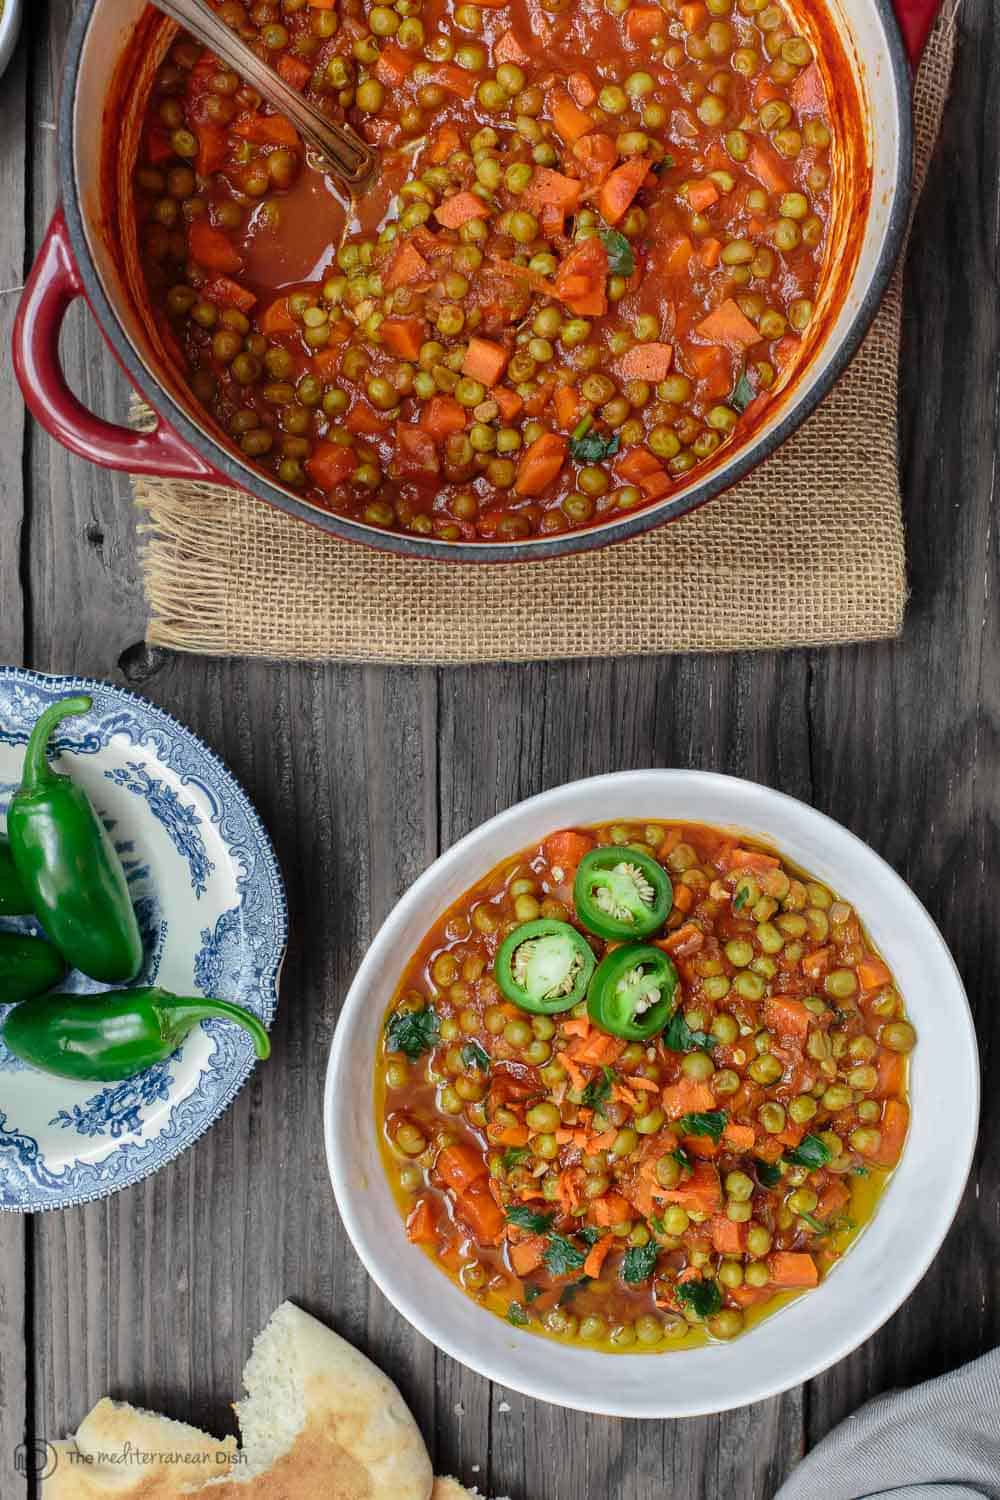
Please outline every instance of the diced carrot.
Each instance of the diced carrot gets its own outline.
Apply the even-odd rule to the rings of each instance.
[[[767,1286],[761,1288],[744,1285],[733,1288],[727,1288],[726,1297],[742,1309],[768,1301],[774,1295],[772,1290]]]
[[[690,885],[676,885],[673,889],[673,905],[678,912],[682,912],[686,916],[694,905],[694,892]]]
[[[662,8],[658,5],[640,5],[631,5],[625,15],[625,27],[628,38],[634,44],[638,44],[662,33],[667,25],[667,18]]]
[[[577,140],[572,147],[572,154],[586,178],[593,186],[599,187],[607,178],[617,158],[617,151],[614,143],[608,135],[599,130],[593,130]]]
[[[450,156],[461,147],[461,136],[456,126],[448,121],[435,134],[427,151],[427,159],[434,164],[443,163]]]
[[[682,1137],[681,1145],[688,1155],[704,1159],[711,1159],[719,1154],[719,1145],[707,1136],[692,1135]]]
[[[410,75],[416,63],[416,58],[412,57],[394,42],[388,41],[383,44],[374,68],[375,77],[387,87],[396,88]]]
[[[565,460],[567,448],[566,439],[554,433],[544,433],[527,448],[520,461],[515,487],[517,495],[534,497],[542,494],[559,473]]]
[[[706,5],[700,0],[691,0],[691,2],[680,5],[680,16],[685,29],[690,33],[700,30],[707,23],[708,13]]]
[[[583,1275],[593,1280],[600,1277],[604,1262],[613,1245],[613,1236],[605,1236],[595,1242],[588,1255],[583,1268]]]
[[[435,1217],[430,1200],[426,1198],[420,1198],[406,1221],[406,1231],[408,1240],[412,1243],[432,1243],[436,1241]]]
[[[669,1118],[674,1119],[688,1113],[711,1111],[714,1106],[715,1098],[711,1088],[703,1081],[683,1077],[676,1083],[664,1088],[662,1095],[662,1106]]]
[[[275,68],[281,77],[293,87],[301,91],[305,89],[312,76],[312,71],[308,64],[288,52],[282,54]]]
[[[600,1067],[613,1064],[625,1049],[623,1039],[592,1029],[590,1035],[584,1039],[573,1043],[569,1049],[570,1054],[576,1062],[583,1065]]]
[[[714,344],[719,344],[740,350],[760,341],[761,335],[758,329],[743,313],[733,299],[728,299],[706,316],[695,328],[699,335]],[[756,865],[749,865],[745,868],[760,868]]]
[[[629,160],[612,172],[602,186],[598,195],[598,209],[608,223],[614,225],[624,216],[648,175],[650,163],[646,157],[637,157]]]
[[[296,332],[298,326],[288,307],[288,301],[286,297],[279,297],[269,305],[259,319],[259,325],[262,333],[273,336],[279,334]]]
[[[567,84],[568,90],[574,102],[582,109],[588,109],[596,102],[598,95],[597,90],[589,75],[583,72],[575,72],[568,77]]]
[[[468,418],[467,412],[453,397],[441,395],[432,397],[423,410],[420,425],[432,434],[437,441],[442,441],[451,434],[465,430]]]
[[[799,116],[824,112],[826,103],[825,94],[821,75],[817,63],[813,61],[799,73],[788,90],[788,98],[795,112]]]
[[[520,412],[524,406],[523,398],[516,392],[507,387],[495,387],[492,393],[492,398],[500,408],[500,416],[508,423],[514,419]]]
[[[727,396],[732,388],[732,361],[730,353],[724,348],[715,345],[711,346],[689,346],[685,352],[685,361],[700,383],[701,389],[700,393],[705,399]],[[675,890],[675,901],[678,894]]]
[[[841,1180],[834,1178],[821,1190],[814,1216],[824,1222],[845,1208],[850,1201],[851,1194],[849,1190]]]
[[[586,1151],[592,1155],[602,1151],[609,1151],[614,1145],[618,1132],[616,1128],[612,1128],[605,1132],[588,1137],[585,1146]]]
[[[879,1126],[881,1141],[879,1150],[868,1158],[876,1164],[888,1167],[896,1164],[902,1151],[908,1127],[909,1117],[909,1108],[902,1100],[895,1098],[887,1098],[883,1106],[882,1119]]]
[[[688,237],[682,236],[669,242],[665,254],[659,263],[664,273],[670,275],[678,275],[687,274],[694,254],[692,242]]]
[[[435,1170],[448,1187],[458,1195],[462,1194],[474,1183],[488,1176],[488,1167],[483,1154],[469,1146],[457,1144],[441,1149],[435,1163]]]
[[[709,237],[702,241],[700,258],[703,266],[707,269],[712,269],[718,264],[722,247],[721,241],[713,237]]]
[[[204,285],[201,289],[202,296],[219,305],[236,308],[245,313],[250,311],[257,303],[257,296],[225,275],[221,275]]]
[[[904,1056],[881,1047],[875,1060],[878,1074],[878,1082],[874,1093],[876,1098],[882,1099],[899,1096],[904,1092],[906,1077],[906,1065]]]
[[[588,1017],[573,1018],[564,1022],[562,1028],[567,1036],[585,1038],[590,1034],[591,1026]]]
[[[206,217],[193,219],[188,228],[188,242],[191,256],[207,269],[224,273],[237,273],[243,269],[243,260],[224,231],[211,225]]]
[[[582,316],[602,316],[607,310],[606,284],[608,264],[607,251],[598,237],[594,236],[577,243],[558,267],[553,288],[556,296],[573,311]]]
[[[633,1110],[637,1110],[639,1106],[637,1096],[631,1089],[624,1085],[619,1083],[615,1083],[612,1088],[612,1099],[617,1102],[623,1102],[629,1105]]]
[[[470,191],[460,191],[442,202],[435,210],[435,215],[439,223],[446,228],[456,229],[473,219],[486,219],[492,212],[492,207],[480,197]]]
[[[686,923],[664,940],[657,941],[655,945],[674,956],[687,957],[701,950],[705,942],[705,935],[702,929],[694,923]]]
[[[305,466],[310,476],[318,487],[328,492],[351,477],[358,464],[357,455],[352,446],[320,441],[316,445],[312,454]]]
[[[636,1075],[628,1075],[625,1082],[633,1091],[659,1093],[659,1085],[651,1079]]]
[[[828,946],[808,952],[801,961],[803,973],[809,978],[816,979],[822,977],[828,970],[833,957],[833,948]]]
[[[530,1138],[530,1133],[526,1125],[513,1125],[505,1126],[497,1124],[490,1124],[487,1128],[487,1134],[490,1141],[495,1144],[507,1147],[521,1147],[527,1145]]]
[[[339,0],[307,0],[309,7],[313,9],[324,10],[334,10]]]
[[[465,100],[470,100],[475,92],[477,84],[473,74],[455,65],[445,63],[437,65],[432,74],[433,81],[450,93]]]
[[[616,463],[615,470],[617,477],[629,483],[639,484],[644,478],[660,469],[660,463],[646,447],[636,446],[622,452]]]
[[[768,1266],[772,1285],[786,1288],[815,1287],[819,1281],[819,1273],[811,1253],[780,1251],[771,1254],[768,1259]]]
[[[783,1038],[795,1038],[801,1041],[806,1037],[810,1022],[810,1014],[802,1001],[782,996],[772,996],[765,1001],[764,1015],[767,1026]]]
[[[494,1200],[484,1182],[475,1184],[456,1200],[455,1212],[468,1226],[477,1242],[483,1245],[495,1244],[500,1240],[505,1228],[504,1214]]]
[[[331,382],[335,380],[339,372],[342,350],[328,348],[319,351],[312,356],[312,368],[317,377],[326,382]]]
[[[582,1194],[582,1181],[586,1175],[582,1167],[571,1167],[564,1170],[559,1177],[559,1201],[568,1212],[572,1212],[580,1203]]]
[[[198,153],[195,159],[195,168],[198,176],[207,177],[220,170],[226,161],[229,153],[229,135],[225,127],[209,122],[197,125]]]
[[[874,990],[891,983],[892,976],[887,966],[877,958],[869,956],[857,963],[856,970],[857,976],[863,990]]]
[[[500,343],[477,337],[471,337],[462,366],[462,373],[491,388],[499,382],[503,375],[510,357],[508,349]]]
[[[524,406],[525,414],[530,416],[539,415],[548,404],[555,386],[554,378],[549,378],[540,382],[534,392],[526,400]]]
[[[569,1076],[572,1087],[576,1090],[581,1091],[585,1089],[587,1084],[586,1076],[566,1051],[556,1053],[558,1061],[562,1064]]]
[[[595,1223],[602,1227],[608,1227],[622,1223],[631,1218],[631,1208],[628,1200],[618,1193],[611,1191],[592,1203],[592,1213]]]
[[[641,380],[655,383],[666,379],[671,367],[673,356],[672,345],[660,342],[649,342],[636,345],[618,359],[617,368],[622,378],[628,380]]]
[[[805,1126],[787,1122],[784,1129],[771,1138],[784,1147],[795,1147],[800,1143],[806,1133]],[[758,1143],[758,1152],[759,1150],[762,1143]]]
[[[545,1237],[538,1235],[511,1246],[508,1252],[512,1268],[519,1277],[525,1277],[537,1269],[542,1263],[547,1241]]]
[[[684,1207],[711,1215],[722,1209],[722,1193],[718,1169],[710,1162],[695,1161],[690,1176],[671,1189],[654,1188],[653,1196],[665,1201],[679,1204]]]
[[[358,399],[347,414],[344,425],[351,432],[372,436],[383,436],[388,429],[389,423],[385,416],[373,408],[364,399]]]
[[[730,872],[743,872],[747,871],[766,872],[780,867],[780,859],[762,851],[747,849],[740,847],[729,848],[722,863],[724,868]]]
[[[258,144],[292,146],[301,146],[301,140],[297,130],[290,120],[280,114],[267,114],[257,111],[241,114],[230,128],[234,134]]]
[[[546,203],[555,203],[566,213],[573,213],[578,206],[584,185],[578,180],[546,167],[535,167],[533,176],[521,199],[525,207],[534,212],[543,208]]]
[[[756,1137],[756,1133],[753,1127],[739,1124],[735,1122],[728,1122],[723,1131],[723,1139],[737,1150],[746,1151],[753,1149]]]
[[[531,61],[531,55],[518,39],[513,30],[508,28],[498,40],[494,48],[494,64],[512,63],[522,66]]]
[[[572,430],[578,423],[581,405],[579,396],[573,385],[562,385],[557,387],[554,393],[553,400],[558,425],[565,430]]]
[[[737,1223],[730,1220],[724,1215],[715,1215],[711,1222],[711,1234],[714,1249],[721,1254],[729,1256],[741,1255],[746,1249],[748,1229],[747,1223]]]
[[[147,131],[144,151],[149,163],[155,166],[174,159],[175,153],[169,136],[165,128],[155,126]],[[220,161],[225,159],[224,153]]]
[[[754,107],[759,110],[766,103],[775,98],[783,96],[781,87],[763,73],[759,78],[755,87],[753,97]]]
[[[395,452],[391,469],[395,477],[430,480],[440,473],[440,462],[434,436],[424,428],[416,424],[397,421],[395,428]]]
[[[429,279],[431,275],[431,269],[428,262],[414,245],[406,240],[397,243],[391,259],[383,277],[383,284],[387,290],[393,290],[404,285],[409,285]]]
[[[385,318],[379,326],[379,334],[385,347],[401,359],[414,361],[418,358],[426,331],[426,324],[422,318]]]
[[[717,186],[710,178],[689,183],[687,190],[687,201],[696,212],[702,213],[717,202],[720,195]]]
[[[586,853],[595,846],[592,837],[573,830],[560,830],[544,839],[542,847],[547,861],[551,868],[562,870],[564,879],[569,879]]]
[[[747,169],[762,185],[770,193],[778,194],[788,192],[792,185],[791,173],[784,161],[771,146],[757,137],[752,137],[747,160]]]
[[[577,106],[565,91],[555,89],[550,98],[550,110],[554,129],[564,142],[571,146],[579,139],[594,128],[595,123],[590,116]]]

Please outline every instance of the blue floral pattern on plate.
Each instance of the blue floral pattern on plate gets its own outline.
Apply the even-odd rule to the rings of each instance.
[[[287,912],[282,882],[270,842],[245,794],[214,754],[166,712],[131,694],[98,682],[0,668],[0,814],[17,784],[24,745],[39,713],[55,699],[85,691],[95,699],[91,713],[63,724],[52,749],[89,793],[122,858],[144,940],[145,961],[137,983],[159,983],[179,993],[213,993],[245,1005],[270,1025],[276,1008],[278,981],[287,938]],[[235,1096],[255,1065],[252,1044],[240,1029],[215,1020],[202,1023],[173,1057],[133,1079],[103,1087],[60,1080],[26,1067],[0,1047],[0,1210],[28,1212],[90,1201],[143,1179],[185,1149],[214,1122]],[[75,973],[62,986],[89,994],[103,987]],[[0,921],[7,930],[38,931],[32,918]]]

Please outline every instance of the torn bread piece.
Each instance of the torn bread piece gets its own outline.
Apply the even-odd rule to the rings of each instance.
[[[435,1478],[431,1500],[483,1500],[477,1489],[470,1491],[466,1489],[453,1478]]]
[[[238,1444],[233,1436],[220,1441],[194,1427],[104,1397],[82,1422],[74,1439],[53,1445],[55,1468],[42,1487],[45,1500],[137,1500],[173,1500],[229,1471]]]

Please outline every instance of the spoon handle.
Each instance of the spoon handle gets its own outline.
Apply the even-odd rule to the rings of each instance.
[[[266,63],[201,0],[152,0],[158,9],[183,26],[226,64],[252,85],[295,124],[306,141],[325,157],[339,176],[353,188],[363,184],[376,168],[376,153],[349,127],[332,123]]]

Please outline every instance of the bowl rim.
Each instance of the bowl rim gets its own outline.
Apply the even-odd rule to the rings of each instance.
[[[324,1139],[331,1181],[342,1222],[366,1271],[396,1310],[431,1343],[483,1377],[535,1399],[597,1415],[658,1419],[707,1415],[770,1398],[810,1380],[858,1348],[894,1314],[926,1274],[951,1227],[965,1191],[977,1143],[981,1092],[978,1043],[964,984],[944,937],[919,898],[886,860],[848,828],[802,800],[758,782],[714,772],[676,768],[649,767],[582,778],[562,784],[515,803],[478,825],[435,859],[407,889],[375,933],[345,997],[331,1045],[324,1094]],[[704,1400],[655,1396],[640,1406],[616,1398],[612,1387],[599,1406],[559,1387],[559,1378],[541,1379],[522,1373],[514,1355],[502,1372],[474,1346],[461,1348],[447,1327],[442,1333],[414,1294],[390,1284],[380,1259],[366,1253],[364,1232],[353,1202],[356,1190],[347,1167],[352,1142],[346,1132],[342,1146],[335,1131],[336,1100],[346,1095],[336,1086],[343,1070],[353,1065],[348,1049],[368,993],[368,977],[408,914],[418,909],[444,867],[514,816],[537,808],[540,812],[561,794],[589,791],[594,797],[652,775],[679,786],[694,781],[703,788],[736,790],[767,805],[792,808],[820,831],[832,829],[874,863],[881,877],[924,923],[922,938],[934,946],[954,984],[953,1024],[959,1029],[965,1076],[959,1104],[965,1111],[949,1141],[951,1171],[946,1192],[938,1195],[923,1215],[924,1231],[917,1252],[887,1298],[874,1302],[869,1314],[817,1353],[803,1356],[792,1375],[762,1373],[746,1392],[707,1404]]]
[[[825,370],[808,386],[794,385],[773,428],[736,449],[731,460],[710,471],[692,487],[613,520],[571,532],[513,542],[449,541],[382,529],[309,503],[246,464],[181,405],[137,348],[115,301],[109,295],[90,249],[88,225],[95,216],[84,213],[76,171],[76,91],[87,35],[97,6],[108,0],[78,0],[70,27],[59,112],[58,163],[61,201],[75,260],[89,302],[103,334],[136,390],[157,415],[221,477],[262,502],[322,531],[381,552],[409,558],[468,564],[535,563],[596,550],[622,542],[684,517],[727,491],[786,443],[827,396],[855,356],[880,307],[903,247],[913,195],[913,127],[911,70],[892,0],[868,0],[881,25],[885,43],[885,81],[890,89],[898,133],[891,205],[876,259],[854,312],[837,344],[828,338],[832,352]],[[827,344],[823,344],[800,373],[803,380]]]

